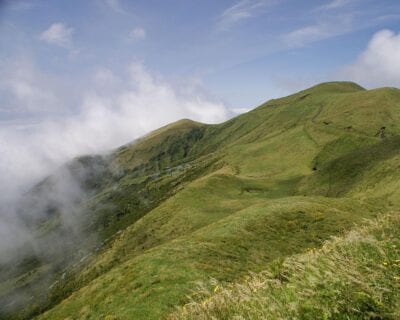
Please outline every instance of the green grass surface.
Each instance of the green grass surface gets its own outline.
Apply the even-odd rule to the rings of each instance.
[[[117,315],[122,319],[146,318],[151,319],[158,319],[173,306],[183,302],[196,281],[213,277],[226,281],[231,281],[252,271],[258,271],[267,263],[275,259],[297,253],[307,248],[319,246],[332,235],[338,234],[351,227],[363,217],[368,218],[375,215],[375,210],[348,200],[337,201],[326,199],[310,199],[302,197],[274,200],[258,204],[239,211],[184,236],[157,246],[139,255],[128,258],[125,262],[121,261],[110,271],[79,291],[53,311],[43,315],[44,319],[57,318],[69,313],[79,315],[82,310],[90,310],[86,319],[97,319],[105,315]],[[126,242],[126,238],[122,237],[115,242]],[[104,297],[109,297],[107,304],[103,304]]]
[[[302,253],[271,263],[263,272],[251,274],[233,283],[225,284],[215,280],[200,284],[194,292],[191,301],[170,315],[167,319],[329,319],[400,319],[400,221],[398,213],[391,213],[372,221],[363,227],[358,227],[345,235],[326,242],[323,246],[317,249],[310,249]]]

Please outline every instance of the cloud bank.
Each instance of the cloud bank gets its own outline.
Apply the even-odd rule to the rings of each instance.
[[[222,103],[212,101],[199,92],[195,87],[177,88],[171,85],[161,78],[153,75],[140,63],[133,63],[127,69],[126,76],[118,76],[108,69],[99,69],[93,77],[93,82],[83,94],[81,106],[73,113],[52,113],[49,117],[43,116],[39,119],[26,119],[2,121],[0,128],[0,170],[0,202],[10,198],[69,159],[79,155],[103,152],[133,140],[158,127],[182,118],[190,118],[201,122],[212,123],[220,122],[232,115]],[[9,83],[0,83],[0,90],[8,90],[15,87],[9,94],[15,96],[16,100],[13,105],[7,107],[9,112],[21,113],[25,102],[27,110],[39,109],[42,102],[50,103],[57,93],[46,92],[46,96],[37,95],[37,88],[43,88],[38,78],[35,85],[27,86],[35,82],[34,73],[27,69],[29,81],[27,85],[26,77],[9,74],[6,78],[14,79],[11,88]],[[24,73],[21,69],[16,73]],[[13,106],[17,110],[10,110]]]
[[[194,86],[175,87],[162,78],[152,74],[140,63],[133,63],[127,67],[126,75],[120,77],[105,67],[97,70],[82,97],[82,102],[79,108],[71,108],[69,114],[62,109],[57,112],[44,112],[40,106],[42,102],[52,103],[40,96],[32,101],[33,93],[49,84],[46,78],[38,77],[42,74],[33,67],[25,70],[29,76],[23,74],[23,70],[7,69],[6,78],[14,79],[12,85],[7,82],[0,82],[0,91],[9,90],[9,95],[17,97],[6,108],[11,116],[11,120],[0,120],[0,264],[12,265],[24,258],[34,256],[42,261],[57,261],[56,265],[64,265],[63,254],[74,248],[79,247],[79,241],[95,243],[96,234],[86,234],[87,218],[79,204],[89,195],[80,186],[86,175],[91,173],[86,167],[78,168],[78,176],[76,165],[73,171],[61,165],[76,156],[88,154],[105,154],[125,143],[130,142],[156,128],[182,118],[188,118],[207,123],[220,122],[228,118],[231,114],[223,104],[209,99]],[[43,238],[37,238],[34,227],[53,210],[58,212],[60,226],[52,233]],[[36,192],[27,192],[39,181],[51,173],[47,182],[35,187]],[[11,90],[14,86],[28,87],[32,94],[23,94],[18,90]],[[24,104],[30,102],[25,109],[28,114],[39,114],[39,118],[23,117]],[[57,91],[50,95],[61,99],[69,93]],[[15,299],[23,301],[24,295]],[[0,300],[0,309],[5,307]],[[46,87],[51,94],[51,87]]]

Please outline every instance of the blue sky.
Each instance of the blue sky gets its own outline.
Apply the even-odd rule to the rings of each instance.
[[[353,63],[366,47],[374,33],[383,29],[388,29],[398,33],[400,24],[400,2],[393,0],[342,0],[320,1],[276,0],[252,0],[214,1],[200,0],[139,1],[117,0],[60,1],[14,1],[3,2],[1,17],[0,44],[1,48],[0,59],[7,60],[14,57],[29,56],[41,71],[72,82],[84,82],[99,68],[107,68],[118,74],[133,60],[143,62],[151,72],[160,74],[172,81],[196,78],[208,93],[225,102],[229,108],[252,108],[266,99],[290,92],[306,85],[339,77],[337,72],[341,67]],[[65,42],[47,41],[40,35],[57,22],[62,28],[60,36]]]
[[[182,0],[51,0],[0,0],[0,154],[0,175],[16,181],[25,181],[27,162],[32,179],[44,174],[67,159],[79,154],[107,150],[129,141],[163,124],[185,117],[207,122],[219,122],[270,99],[288,94],[320,82],[334,80],[353,80],[368,88],[383,86],[400,86],[400,2],[396,0]],[[10,186],[0,186],[0,193]]]

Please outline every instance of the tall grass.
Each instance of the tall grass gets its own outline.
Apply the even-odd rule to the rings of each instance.
[[[190,319],[400,319],[400,215],[391,213],[370,222],[365,226],[356,228],[343,237],[338,237],[328,241],[319,249],[311,249],[302,254],[296,255],[270,265],[269,269],[261,273],[251,274],[237,283],[221,284],[214,280],[207,284],[201,284],[191,297],[191,302],[185,305],[169,316],[169,320]]]

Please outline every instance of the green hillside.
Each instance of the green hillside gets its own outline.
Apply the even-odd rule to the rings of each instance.
[[[320,248],[308,250],[303,253],[295,255],[269,265],[267,269],[259,273],[254,273],[233,283],[223,284],[214,280],[199,285],[191,301],[169,316],[168,319],[233,319],[238,318],[243,319],[400,319],[400,285],[399,232],[400,222],[397,212],[380,217],[365,226],[356,228],[344,236],[328,241]]]
[[[337,319],[339,313],[347,314],[342,319],[396,319],[400,302],[398,281],[400,256],[397,227],[399,223],[397,212],[400,202],[400,90],[392,88],[365,90],[353,82],[324,83],[284,98],[271,100],[251,111],[218,125],[207,125],[184,119],[162,128],[103,157],[85,157],[74,160],[69,166],[88,196],[78,202],[84,219],[79,230],[79,243],[64,245],[62,258],[27,265],[22,262],[13,274],[0,284],[0,298],[6,300],[29,287],[33,299],[24,301],[18,309],[10,307],[3,314],[6,319],[161,319],[231,319],[235,316],[250,319],[260,318]],[[60,234],[58,209],[50,212],[36,224],[43,239]],[[46,192],[47,179],[36,192],[36,196]],[[379,270],[372,264],[387,264]],[[84,252],[77,255],[77,246]]]

